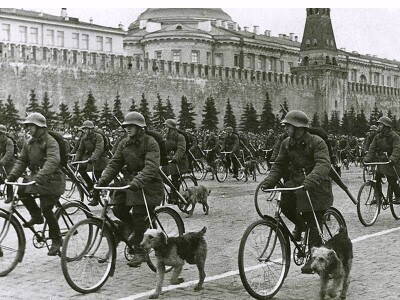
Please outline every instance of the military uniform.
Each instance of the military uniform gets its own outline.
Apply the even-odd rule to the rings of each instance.
[[[101,134],[93,131],[88,134],[84,134],[81,139],[79,147],[77,151],[76,159],[77,161],[90,159],[94,169],[96,177],[99,178],[99,177],[106,166],[108,161],[105,151],[103,138]]]
[[[239,161],[236,159],[234,155],[239,156],[240,145],[239,138],[237,134],[231,133],[230,135],[226,135],[224,139],[222,149],[223,147],[223,151],[228,152],[232,152],[232,154],[227,156],[227,165],[229,168],[232,164],[233,172],[234,176],[238,176]]]
[[[0,168],[1,166],[0,173],[3,179],[5,179],[10,172],[15,162],[14,144],[13,140],[9,137],[3,131],[3,134],[0,134]],[[9,204],[12,200],[13,192],[13,186],[9,185],[7,185],[6,190],[7,196],[7,200],[4,202]]]
[[[215,169],[215,161],[217,158],[218,153],[219,155],[220,150],[220,146],[218,137],[214,134],[212,132],[206,142],[205,148],[208,150],[212,150],[206,154],[206,160],[208,164],[211,168]]]

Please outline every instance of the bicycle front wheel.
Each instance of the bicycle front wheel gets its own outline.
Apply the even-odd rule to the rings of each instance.
[[[112,234],[108,228],[100,220],[89,218],[74,225],[68,233],[64,241],[62,250],[61,261],[62,271],[67,282],[74,290],[83,293],[95,292],[103,286],[109,277],[114,272],[116,259],[116,251]]]
[[[322,223],[322,231],[324,240],[328,240],[338,233],[339,233],[340,229],[345,228],[347,228],[345,220],[341,213],[335,208],[331,207],[326,210],[326,211],[323,216]]]
[[[375,183],[371,181],[368,181],[362,185],[359,191],[357,199],[357,211],[358,217],[361,223],[365,226],[369,226],[373,225],[376,221],[378,217],[380,211],[380,207],[381,199],[376,197],[377,193],[376,191]]]
[[[226,165],[222,160],[218,159],[215,164],[216,166],[216,173],[215,173],[217,181],[221,183],[225,181],[228,175],[228,169]]]
[[[192,175],[197,179],[195,180],[200,180],[204,179],[204,178],[206,174],[203,162],[199,159],[197,159],[191,163],[193,164],[192,168]]]
[[[0,277],[6,276],[9,273],[16,267],[18,263],[22,261],[24,254],[26,243],[25,237],[23,229],[18,221],[14,218],[3,212],[0,212]]]
[[[59,225],[62,237],[66,236],[69,230],[76,224],[80,221],[87,219],[91,216],[90,210],[82,203],[78,201],[73,201],[62,204],[62,208],[58,208],[55,214]]]
[[[198,186],[197,180],[191,175],[184,175],[181,177],[181,181],[179,187],[179,193],[181,193],[187,190],[192,187],[197,186]],[[192,209],[193,204],[189,203],[189,205],[188,206],[180,201],[178,203],[178,207],[182,212],[187,213]]]
[[[60,197],[60,201],[63,200],[68,203],[69,202],[75,201],[79,202],[79,201],[83,203],[85,195],[82,188],[80,184],[68,178],[67,178],[66,182],[66,186],[64,194]],[[71,207],[68,212],[68,214],[73,214],[77,212],[79,208],[75,207]]]
[[[284,235],[277,225],[273,220],[263,219],[252,223],[246,230],[241,240],[239,249],[238,262],[240,278],[247,292],[253,297],[257,299],[270,299],[279,291],[285,279],[290,266],[290,246],[285,239]]]

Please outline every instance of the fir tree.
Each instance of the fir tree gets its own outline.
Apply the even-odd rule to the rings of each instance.
[[[74,103],[73,109],[72,116],[70,124],[71,124],[71,128],[73,128],[75,129],[81,126],[82,124],[82,113],[80,108],[79,103],[80,102],[76,101]]]
[[[248,121],[249,119],[249,114],[250,106],[248,102],[243,108],[243,112],[241,116],[240,122],[240,126],[239,126],[241,131],[247,132],[249,129]]]
[[[118,120],[122,121],[124,118],[124,114],[123,116],[121,101],[118,92],[114,100],[113,109],[113,116],[112,115],[109,123],[108,123],[111,129],[116,129],[120,126],[119,125],[114,119],[114,115]],[[104,105],[103,108],[104,110]]]
[[[202,118],[202,128],[207,130],[214,131],[218,129],[218,119],[217,114],[218,116],[218,111],[216,110],[214,98],[211,96],[206,99],[206,101],[203,112]]]
[[[96,123],[98,116],[98,109],[96,105],[96,101],[91,91],[89,91],[88,97],[86,101],[82,110],[82,115],[84,120],[89,120],[95,123]]]
[[[26,112],[38,112],[40,111],[40,107],[37,99],[36,96],[34,89],[32,89],[30,93],[30,96],[27,108],[26,107]]]
[[[2,99],[1,101],[0,99],[0,120],[4,120],[5,112],[5,106]]]
[[[139,107],[138,111],[144,116],[146,123],[147,127],[152,127],[151,118],[151,113],[149,109],[149,105],[146,98],[145,97],[144,93],[142,93],[142,98]]]
[[[254,107],[252,103],[250,103],[249,107],[247,124],[249,133],[250,132],[254,132],[253,133],[257,132],[259,128],[259,124],[257,112]]]
[[[348,121],[348,134],[351,135],[355,135],[355,125],[357,117],[355,111],[354,106],[351,106],[351,108],[347,115]]]
[[[163,127],[164,123],[167,118],[166,117],[166,112],[165,114],[166,107],[163,105],[161,96],[157,93],[157,101],[154,107],[153,108],[153,115],[152,122],[154,127],[158,129],[164,128]]]
[[[327,113],[325,110],[324,114],[321,126],[322,126],[323,129],[327,132],[329,132],[329,118]]]
[[[15,106],[13,100],[11,99],[11,95],[9,95],[7,99],[7,101],[4,108],[4,118],[3,120],[5,124],[8,129],[17,130],[18,130],[19,126],[19,120],[20,120],[18,111]]]
[[[168,119],[175,119],[176,117],[174,112],[173,109],[172,105],[170,101],[169,96],[168,96],[166,100],[165,113],[165,118]]]
[[[319,116],[317,112],[315,112],[312,119],[311,126],[312,127],[321,127],[319,119]]]
[[[48,97],[48,93],[46,92],[45,91],[43,99],[41,103],[40,109],[40,113],[46,118],[47,126],[50,128],[52,128],[56,120],[56,114],[53,110],[52,112],[53,105],[50,102],[49,98]]]
[[[228,98],[226,107],[225,111],[224,120],[224,127],[228,127],[228,126],[232,127],[235,132],[236,130],[236,118],[233,112],[232,107],[230,103],[230,99]]]
[[[393,115],[390,109],[387,111],[387,117],[388,117],[393,120]]]
[[[378,122],[379,116],[379,111],[376,103],[375,101],[374,107],[370,115],[369,124],[370,125],[376,125],[377,120]]]
[[[135,111],[137,111],[137,109],[134,98],[131,98],[131,105],[129,109],[130,112]]]
[[[340,130],[340,121],[338,116],[338,112],[336,111],[332,111],[331,115],[331,119],[329,123],[330,132],[334,134],[338,134]]]
[[[111,129],[111,125],[113,118],[112,114],[107,101],[104,102],[106,103],[104,103],[100,114],[99,123],[102,129],[103,128],[105,127],[106,131],[107,130]]]
[[[194,123],[195,118],[194,118],[196,114],[194,113],[192,104],[187,100],[186,96],[183,95],[181,99],[181,110],[178,119],[179,128],[182,130],[189,129],[194,129],[196,128],[195,121]]]
[[[341,132],[344,134],[349,135],[350,129],[350,125],[349,118],[347,114],[347,112],[344,112],[342,119],[341,126]]]
[[[57,118],[63,130],[65,130],[70,127],[71,121],[71,114],[69,111],[68,105],[67,105],[64,103],[60,103],[59,107],[59,111],[57,114]]]
[[[267,91],[265,100],[263,105],[263,109],[260,118],[260,129],[265,132],[269,129],[273,128],[274,126],[275,121],[275,117],[273,113],[272,108],[271,100],[269,99],[269,95]]]
[[[360,137],[365,136],[366,132],[368,131],[369,127],[367,119],[363,110],[361,110],[361,111],[357,116],[355,135],[359,136]]]

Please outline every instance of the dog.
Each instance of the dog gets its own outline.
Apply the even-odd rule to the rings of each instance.
[[[182,192],[182,195],[188,203],[185,207],[185,211],[187,210],[190,205],[192,205],[191,209],[188,213],[187,217],[191,217],[193,214],[194,208],[195,210],[196,203],[201,203],[203,206],[203,210],[206,216],[209,212],[209,206],[207,201],[208,195],[209,195],[211,191],[201,184],[200,186],[197,186],[191,187],[186,190]]]
[[[155,255],[157,260],[157,280],[155,292],[148,298],[153,299],[158,298],[161,292],[165,271],[165,266],[172,266],[173,270],[170,283],[175,285],[184,282],[184,279],[179,277],[185,261],[190,264],[196,264],[199,272],[199,281],[194,290],[198,291],[202,289],[206,275],[204,270],[207,253],[207,244],[204,238],[206,227],[204,227],[198,232],[190,232],[178,237],[172,237],[168,238],[165,233],[156,229],[148,229],[145,233],[141,245],[145,249],[150,250],[152,247],[155,251]]]
[[[320,277],[320,300],[324,300],[327,295],[334,299],[340,294],[340,299],[346,299],[347,292],[349,284],[349,275],[351,270],[353,255],[352,242],[348,236],[346,228],[341,228],[339,232],[329,240],[322,246],[317,248],[313,247],[311,250],[311,257],[312,261],[311,268],[314,272],[318,273]],[[328,289],[328,284],[331,279],[332,285]]]
[[[252,159],[244,162],[244,167],[246,175],[247,176],[251,175],[252,178],[255,182],[256,180],[256,176],[257,164],[256,160]]]

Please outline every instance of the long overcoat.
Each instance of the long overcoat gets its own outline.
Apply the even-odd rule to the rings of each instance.
[[[237,134],[231,133],[233,134],[227,135],[226,135],[223,141],[223,151],[231,151],[237,156],[239,155],[240,145],[239,138]]]
[[[370,146],[367,154],[364,160],[366,162],[383,162],[388,161],[388,158],[393,162],[398,174],[400,175],[400,136],[392,130],[388,131],[390,132],[384,133],[380,132],[376,134]],[[390,165],[378,165],[378,171],[383,174],[389,176],[396,176],[394,168]],[[388,157],[385,156],[385,152],[387,153]]]
[[[124,168],[125,180],[135,191],[130,190],[123,192],[127,197],[115,197],[115,201],[125,201],[125,205],[144,205],[144,201],[142,193],[143,188],[148,205],[158,206],[164,198],[164,188],[159,169],[160,165],[160,152],[158,143],[153,137],[145,134],[141,134],[133,138],[129,137],[122,139],[109,163],[104,171],[100,180],[105,183],[108,183],[115,178],[118,173]]]
[[[19,178],[28,167],[31,172],[30,176],[24,181],[36,180],[36,184],[25,188],[20,188],[19,193],[37,193],[41,195],[50,195],[59,196],[63,194],[65,190],[65,176],[60,167],[60,151],[58,143],[47,131],[46,129],[40,129],[41,133],[38,137],[34,137],[25,142],[21,152],[10,174],[14,177]]]
[[[75,160],[77,161],[91,159],[93,162],[93,167],[95,171],[102,171],[106,166],[108,162],[108,158],[107,158],[104,146],[104,140],[101,134],[96,132],[92,132],[88,134],[84,134],[80,141],[79,148],[78,148]],[[86,170],[90,171],[91,167],[89,166]]]
[[[0,167],[4,167],[4,168],[8,174],[11,170],[15,162],[14,149],[14,144],[11,138],[4,134],[0,134]],[[2,169],[1,172],[3,171]]]
[[[184,135],[183,135],[176,130],[169,130],[166,137],[166,149],[167,153],[170,153],[170,158],[176,160],[179,172],[174,164],[169,164],[166,168],[166,172],[170,175],[176,175],[179,173],[183,174],[189,172],[189,161],[186,152],[186,143]]]
[[[278,156],[269,174],[265,180],[265,185],[272,188],[281,178],[285,177],[289,179],[284,184],[288,187],[295,187],[306,183],[310,186],[309,191],[310,196],[314,209],[317,211],[325,210],[331,206],[333,202],[333,198],[331,181],[329,176],[330,166],[331,168],[328,148],[323,139],[316,135],[312,135],[306,132],[302,138],[296,141],[289,137],[283,140]],[[303,189],[296,193],[296,204],[298,212],[311,211],[311,207]],[[304,170],[306,175],[302,171]]]

